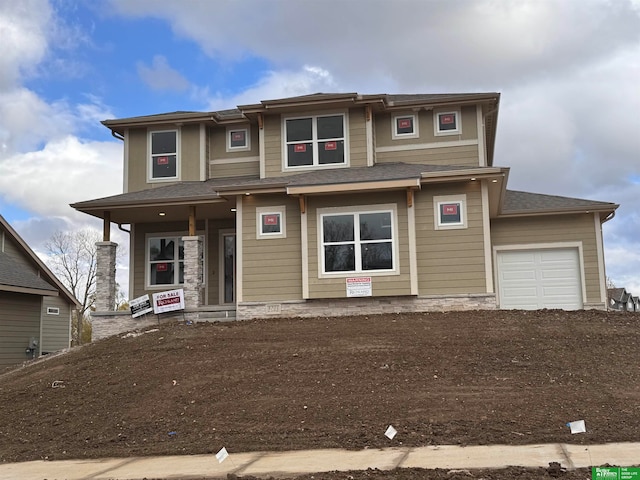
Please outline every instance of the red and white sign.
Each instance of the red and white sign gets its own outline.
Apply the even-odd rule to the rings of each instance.
[[[244,139],[244,132],[233,132],[232,135],[232,140],[235,141],[243,141]]]
[[[166,157],[158,157],[157,160],[157,164],[160,165],[167,165],[169,162],[169,158],[165,156]]]
[[[333,141],[334,142],[326,142],[325,145],[325,150],[336,150],[337,148],[337,142]]]
[[[441,124],[450,125],[448,124],[453,124],[455,121],[455,116],[451,114],[446,114],[448,115],[441,115],[440,118]]]
[[[164,272],[168,271],[168,264],[166,263],[160,263],[156,264],[156,271],[159,272]]]
[[[306,152],[306,144],[297,144],[295,145],[294,146],[294,152],[297,153],[302,153]]]
[[[372,286],[371,277],[350,277],[346,279],[346,291],[347,297],[361,297],[372,296]]]
[[[446,204],[442,206],[443,210],[443,215],[457,215],[458,213],[458,204]]]
[[[179,310],[184,310],[185,307],[184,302],[184,292],[183,289],[174,290],[156,293],[153,294],[153,312],[156,314]]]
[[[278,225],[279,221],[279,215],[277,214],[268,214],[263,216],[263,224],[266,225]]]
[[[398,122],[398,127],[402,129],[408,128],[412,128],[411,127],[412,122],[411,119],[399,119]]]

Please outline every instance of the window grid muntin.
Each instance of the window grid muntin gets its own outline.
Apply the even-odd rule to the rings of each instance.
[[[285,162],[285,168],[315,167],[326,165],[347,165],[346,133],[347,127],[347,118],[345,113],[330,113],[332,114],[315,115],[300,117],[292,117],[284,119]],[[319,119],[333,118],[341,117],[342,121],[342,137],[320,137],[318,131],[318,123]],[[336,143],[336,150],[340,152],[343,160],[339,162],[321,162],[320,149],[320,144],[324,146],[332,141]],[[296,135],[290,135],[289,125],[302,120],[311,120],[311,133],[310,137],[304,136],[300,133]],[[291,164],[292,158],[296,158],[292,153],[303,153],[301,152],[295,152],[295,145],[306,145],[307,150],[311,146],[311,162],[306,159],[306,163],[299,162],[296,166]]]
[[[181,236],[153,236],[147,238],[147,262],[148,286],[155,287],[173,285],[180,285],[184,284],[184,243]],[[162,259],[152,259],[152,253],[151,248],[154,241],[165,241],[165,245],[174,242],[170,258]],[[171,282],[157,282],[158,273],[162,272],[157,270],[159,264],[168,264],[171,269]],[[154,273],[154,265],[156,265],[156,269]],[[176,273],[178,277],[176,280]]]

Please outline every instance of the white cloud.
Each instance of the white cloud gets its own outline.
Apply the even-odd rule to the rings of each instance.
[[[153,57],[151,66],[148,66],[142,62],[138,62],[137,67],[138,74],[144,83],[148,85],[151,89],[159,91],[175,91],[179,92],[188,90],[190,86],[189,81],[176,70],[171,67],[165,57],[161,55],[157,55]]]
[[[7,201],[43,216],[86,217],[69,207],[70,203],[116,194],[122,191],[122,144],[115,142],[83,142],[71,135],[48,143],[42,150],[15,154],[0,163],[0,190]]]

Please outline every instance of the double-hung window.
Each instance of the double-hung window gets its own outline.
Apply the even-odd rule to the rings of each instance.
[[[321,166],[326,165],[338,165],[347,163],[345,143],[346,118],[344,114],[331,114],[305,117],[289,118],[284,120],[285,153],[285,168]]]
[[[326,274],[337,273],[389,272],[395,269],[395,252],[394,215],[393,210],[378,210],[374,211],[320,213],[322,273]]]
[[[150,151],[151,153],[149,175],[149,180],[166,180],[178,178],[178,132],[175,130],[157,131],[150,132]]]
[[[161,237],[149,237],[147,240],[147,256],[148,262],[147,269],[149,286],[179,285],[184,283],[184,245],[181,236],[163,236]]]

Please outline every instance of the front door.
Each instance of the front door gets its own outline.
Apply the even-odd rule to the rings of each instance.
[[[236,236],[235,232],[221,232],[221,246],[220,291],[221,304],[230,304],[235,303],[235,275],[236,263],[235,259],[236,255]]]

